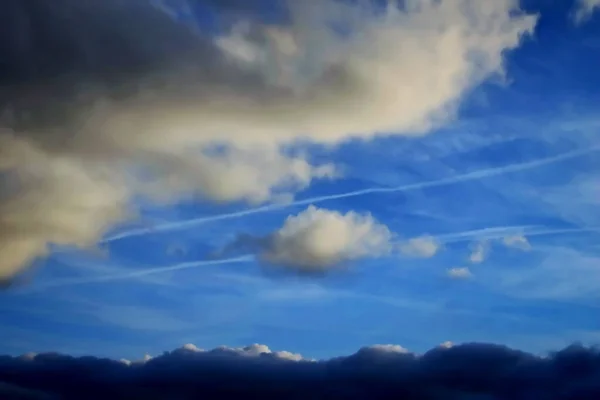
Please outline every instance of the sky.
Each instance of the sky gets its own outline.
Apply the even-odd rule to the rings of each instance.
[[[150,43],[157,60],[199,50],[198,69],[179,73],[176,63],[157,67],[175,86],[155,90],[162,96],[113,101],[87,112],[72,106],[56,131],[40,112],[30,125],[10,125],[11,134],[2,133],[0,215],[1,277],[14,283],[0,294],[0,355],[48,352],[136,360],[190,343],[208,350],[222,345],[238,348],[255,343],[321,360],[353,353],[366,345],[393,344],[420,354],[443,343],[493,342],[538,355],[576,343],[600,344],[600,157],[598,106],[600,99],[600,14],[592,2],[526,0],[515,13],[513,1],[458,1],[393,11],[378,5],[357,12],[353,4],[311,3],[284,11],[280,2],[155,2],[147,17],[172,29],[173,40],[155,41],[159,35],[171,38],[167,28],[137,38],[140,45]],[[90,64],[81,64],[84,73],[97,74],[94,68],[119,47],[92,53]],[[33,67],[30,76],[10,76],[17,86],[51,79]],[[43,71],[62,71],[70,65],[52,61],[57,48],[50,50]],[[141,12],[138,23],[116,25],[126,33],[145,27]],[[113,57],[105,71],[114,78],[124,67]],[[326,15],[340,19],[333,28],[323,21]],[[150,64],[145,53],[131,63]],[[140,87],[156,83],[152,78],[140,79]],[[74,24],[72,32],[92,27]]]

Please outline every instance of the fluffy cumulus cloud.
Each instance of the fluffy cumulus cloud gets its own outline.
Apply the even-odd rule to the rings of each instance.
[[[305,188],[312,179],[335,175],[331,165],[314,165],[309,158],[291,154],[282,148],[301,140],[332,144],[353,136],[367,137],[376,133],[421,134],[451,118],[463,94],[490,76],[503,73],[503,54],[519,45],[524,34],[531,33],[537,18],[520,13],[517,0],[432,0],[403,2],[403,6],[382,7],[375,2],[309,1],[280,2],[284,11],[279,19],[262,20],[247,2],[215,2],[217,13],[212,19],[220,28],[210,32],[180,21],[176,14],[145,0],[88,2],[77,0],[8,0],[3,3],[0,83],[6,89],[1,92],[0,150],[0,278],[7,278],[48,251],[48,243],[91,247],[110,226],[135,214],[131,199],[140,195],[159,201],[176,201],[183,196],[199,196],[207,200],[261,202]]]
[[[359,259],[384,255],[391,251],[393,235],[385,225],[379,223],[369,214],[362,214],[352,211],[345,213],[310,206],[305,210],[296,215],[289,216],[279,229],[265,236],[258,237],[242,235],[224,249],[223,253],[242,250],[256,252],[260,261],[269,265],[278,266],[304,273],[319,272]]]
[[[419,237],[413,238],[399,245],[399,249],[402,254],[412,257],[425,258],[430,258],[434,256],[441,248],[441,244],[434,237],[428,236],[423,236]]]
[[[59,354],[38,354],[28,358],[0,356],[0,395],[31,399],[88,398],[92,392],[96,398],[182,399],[239,397],[262,398],[280,398],[379,399],[390,398],[443,400],[452,399],[594,399],[600,397],[600,355],[598,350],[574,345],[547,356],[542,357],[496,345],[472,343],[460,345],[437,346],[423,354],[412,353],[399,346],[385,345],[366,347],[351,355],[318,361],[282,356],[283,352],[273,352],[265,346],[255,345],[239,349],[221,347],[207,352],[189,345],[142,362],[132,363],[89,357],[77,358]]]

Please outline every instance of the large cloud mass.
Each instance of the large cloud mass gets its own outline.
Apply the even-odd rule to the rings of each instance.
[[[424,132],[450,118],[463,93],[493,74],[503,72],[503,53],[518,46],[522,35],[531,31],[537,18],[521,14],[513,0],[408,1],[402,9],[392,5],[384,10],[372,2],[290,1],[282,21],[261,22],[248,1],[234,13],[236,2],[228,2],[227,22],[210,35],[174,20],[171,15],[143,0],[86,2],[78,0],[6,0],[0,18],[0,73],[2,117],[0,128],[0,278],[7,278],[46,252],[48,243],[89,247],[113,224],[136,213],[130,208],[132,196],[141,195],[166,202],[184,196],[198,196],[215,201],[247,200],[259,202],[306,187],[313,178],[333,176],[332,166],[312,166],[310,160],[284,152],[280,146],[301,139],[331,144],[353,135],[364,137],[383,132],[407,134]]]
[[[308,360],[288,352],[273,352],[262,344],[235,349],[223,347],[206,352],[191,345],[138,362],[118,361],[88,357],[77,358],[53,353],[17,357],[1,356],[0,364],[0,395],[26,399],[85,399],[90,398],[115,399],[219,399],[223,398],[298,399],[415,399],[440,400],[489,399],[500,400],[531,399],[542,400],[567,399],[571,400],[600,398],[600,355],[596,349],[572,346],[544,358],[497,345],[472,343],[461,345],[441,345],[423,354],[414,354],[399,346],[381,345],[362,348],[353,355],[320,361]]]

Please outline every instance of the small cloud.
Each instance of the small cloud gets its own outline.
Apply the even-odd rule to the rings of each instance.
[[[301,354],[286,351],[273,351],[266,345],[256,343],[243,347],[234,347],[222,346],[204,353],[205,355],[220,356],[236,355],[254,358],[253,357],[269,356],[274,358],[277,360],[300,361],[312,361],[304,358]]]
[[[577,0],[575,3],[575,7],[571,15],[572,18],[575,24],[581,24],[587,21],[592,15],[600,5],[600,0]]]
[[[186,246],[180,243],[173,243],[168,246],[166,251],[167,255],[172,256],[178,257],[185,256],[187,252],[187,250]]]
[[[402,254],[412,257],[421,258],[431,258],[440,250],[441,246],[439,242],[432,236],[426,235],[410,239],[404,243],[400,244],[400,250]]]
[[[369,346],[365,348],[368,349],[381,352],[396,353],[409,353],[409,350],[399,345],[389,344],[377,344]]]
[[[454,346],[454,343],[450,341],[446,341],[442,343],[437,347],[441,348],[448,349]]]
[[[294,216],[288,216],[281,228],[265,236],[258,237],[250,235],[239,236],[235,241],[227,246],[220,254],[240,250],[256,252],[260,261],[267,264],[281,266],[297,272],[320,272],[343,263],[363,258],[375,257],[387,254],[392,249],[391,240],[393,235],[385,225],[379,223],[369,214],[361,214],[351,211],[345,214],[335,211],[310,206],[304,211]]]
[[[448,269],[447,274],[450,277],[454,279],[466,279],[472,277],[472,274],[468,267],[456,267],[454,268]]]
[[[293,353],[286,351],[279,351],[272,353],[278,358],[284,360],[295,361],[299,361],[303,360],[303,356],[297,353]]]
[[[519,235],[512,236],[507,236],[503,238],[503,244],[507,247],[513,248],[525,251],[531,250],[531,246],[529,242],[525,236]]]
[[[204,351],[193,344],[189,343],[181,347],[184,349],[188,351],[197,352]]]
[[[486,258],[488,254],[490,249],[489,242],[482,240],[472,245],[472,251],[469,260],[471,263],[476,264],[482,263]]]

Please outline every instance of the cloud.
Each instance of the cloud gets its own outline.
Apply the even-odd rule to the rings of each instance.
[[[526,237],[522,235],[515,235],[513,236],[507,236],[503,238],[502,243],[507,247],[513,248],[525,251],[531,250],[531,245]]]
[[[114,241],[126,238],[145,235],[155,232],[162,232],[190,228],[206,223],[236,218],[298,206],[314,204],[327,201],[368,195],[378,193],[390,193],[403,192],[428,188],[444,186],[516,172],[529,170],[600,151],[600,146],[565,152],[555,156],[543,158],[528,162],[512,164],[496,168],[480,170],[439,180],[421,182],[393,187],[374,187],[329,195],[313,197],[286,203],[284,202],[262,206],[234,212],[157,225],[150,228],[135,229],[122,232],[106,238],[104,242]],[[482,233],[491,233],[495,237],[498,232],[504,230],[525,229],[526,227],[489,228],[491,229],[477,230]],[[443,236],[444,241],[459,239],[473,234],[477,231],[470,231],[459,234]],[[547,230],[535,234],[551,234],[555,232],[565,232],[569,230]]]
[[[501,243],[506,247],[526,251],[531,250],[531,245],[525,235],[519,234],[513,234],[515,235],[495,236],[489,235],[485,238],[471,244],[471,253],[469,257],[469,261],[474,264],[479,264],[486,260],[491,250],[491,244],[497,241]],[[563,233],[573,232],[573,230],[532,230],[531,233],[533,235]]]
[[[377,133],[404,134],[424,133],[452,118],[463,95],[491,76],[503,73],[504,53],[519,46],[522,36],[532,31],[537,17],[520,13],[515,0],[410,2],[406,7],[381,8],[367,2],[288,2],[286,21],[266,24],[258,18],[244,18],[248,11],[228,12],[226,30],[214,37],[179,22],[144,0],[108,0],[93,4],[76,0],[57,0],[49,4],[32,1],[11,0],[3,6],[3,41],[0,48],[4,62],[0,82],[12,88],[3,92],[0,102],[7,109],[0,128],[0,248],[11,249],[0,261],[0,278],[9,277],[48,252],[48,243],[90,247],[115,223],[136,215],[132,199],[141,195],[157,201],[176,201],[182,197],[198,195],[214,201],[246,200],[254,203],[271,199],[282,185],[292,192],[307,186],[313,178],[330,175],[331,166],[313,166],[307,158],[290,156],[281,148],[300,139],[321,143],[336,143],[352,136],[369,137]],[[226,150],[212,151],[216,144]]]
[[[208,351],[189,345],[140,362],[128,362],[90,357],[77,358],[54,353],[38,354],[28,359],[6,356],[0,357],[0,373],[5,387],[19,388],[19,392],[43,392],[50,398],[86,398],[91,393],[100,398],[138,397],[148,399],[179,398],[220,398],[232,394],[264,398],[278,397],[311,398],[386,398],[390,397],[440,399],[493,398],[524,398],[531,397],[548,399],[569,398],[596,398],[599,392],[600,354],[597,349],[573,345],[543,357],[493,344],[470,343],[460,345],[438,346],[422,354],[411,353],[399,346],[383,345],[362,348],[354,354],[320,361],[308,360],[288,352],[273,352],[265,345],[254,345],[243,348],[222,347]]]
[[[483,262],[486,258],[490,250],[490,243],[486,240],[482,240],[477,242],[472,245],[472,251],[469,260],[471,263],[478,264]]]
[[[472,274],[468,267],[456,267],[454,268],[448,269],[447,274],[450,277],[456,279],[466,279],[472,277]]]
[[[233,251],[252,251],[257,253],[259,260],[266,264],[284,267],[290,270],[307,273],[321,272],[344,263],[363,258],[383,256],[392,250],[392,233],[386,226],[379,223],[369,214],[361,214],[351,211],[345,214],[335,211],[309,206],[306,210],[288,217],[279,229],[265,236],[258,237],[249,235],[242,235],[223,249],[221,253],[226,254]]]
[[[545,245],[541,245],[536,253],[538,259],[533,263],[527,262],[514,270],[490,270],[485,272],[488,276],[487,281],[491,288],[516,298],[527,299],[543,299],[593,305],[597,304],[600,285],[600,271],[598,267],[600,259],[595,248],[579,248],[571,246],[562,246],[556,243]]]
[[[135,279],[146,276],[181,270],[214,265],[220,265],[232,263],[245,263],[254,261],[251,256],[247,255],[238,257],[225,259],[213,260],[205,260],[185,262],[173,265],[160,267],[144,268],[129,272],[110,273],[88,277],[62,278],[48,281],[41,284],[24,288],[24,292],[36,292],[34,291],[55,287],[85,285],[83,284],[109,282],[123,280]]]
[[[400,244],[400,249],[401,253],[411,257],[430,258],[434,256],[440,249],[441,245],[434,237],[428,236],[423,236],[410,239],[404,243]]]
[[[158,159],[147,169],[156,169],[151,179],[140,182],[139,190],[154,199],[168,201],[174,192],[182,196],[187,193],[198,193],[209,200],[220,203],[242,200],[254,204],[258,204],[305,189],[314,178],[332,178],[340,175],[333,164],[313,166],[303,157],[291,157],[283,154],[276,147],[264,146],[260,148],[244,149],[228,148],[215,154],[197,154],[192,158],[170,158],[163,166]]]
[[[576,0],[575,4],[575,8],[572,14],[572,18],[576,24],[579,24],[587,21],[600,5],[600,0]]]

